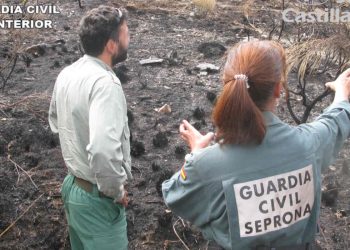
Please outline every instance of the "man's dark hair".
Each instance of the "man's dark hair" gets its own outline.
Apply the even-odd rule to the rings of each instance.
[[[119,36],[119,29],[121,25],[125,22],[127,17],[126,12],[116,8],[102,5],[97,8],[91,10],[84,16],[80,22],[79,33],[80,41],[85,53],[91,56],[99,56],[103,52],[104,48],[107,43],[109,39],[118,40]]]

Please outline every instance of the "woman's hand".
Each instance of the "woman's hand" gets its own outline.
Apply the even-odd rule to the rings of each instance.
[[[214,137],[214,133],[210,132],[205,135],[203,135],[191,125],[188,121],[184,120],[183,120],[182,124],[181,124],[179,129],[182,139],[184,139],[189,146],[191,150],[192,151],[203,148],[207,147],[213,139]]]
[[[348,69],[341,74],[338,77],[335,81],[326,83],[326,87],[327,87],[336,92],[334,102],[338,102],[346,100],[348,100],[350,96],[350,69]]]

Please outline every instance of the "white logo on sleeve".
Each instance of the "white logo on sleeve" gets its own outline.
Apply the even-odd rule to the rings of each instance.
[[[314,179],[312,165],[294,171],[261,179],[233,185],[236,199],[240,231],[240,237],[246,237],[255,236],[285,228],[297,222],[310,216],[314,201]]]

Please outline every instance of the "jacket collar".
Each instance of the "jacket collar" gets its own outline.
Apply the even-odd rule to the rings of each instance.
[[[263,116],[265,120],[266,126],[270,126],[281,123],[283,122],[273,113],[269,111],[264,111],[263,114]]]
[[[83,57],[86,60],[94,61],[97,64],[108,71],[110,71],[114,73],[113,69],[111,67],[101,60],[99,58],[87,55],[86,53]]]

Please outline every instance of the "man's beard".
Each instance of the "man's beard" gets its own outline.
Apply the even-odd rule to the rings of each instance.
[[[119,48],[119,53],[115,55],[113,55],[112,60],[112,64],[113,66],[117,64],[118,63],[122,62],[126,60],[128,56],[127,49],[120,47]]]

